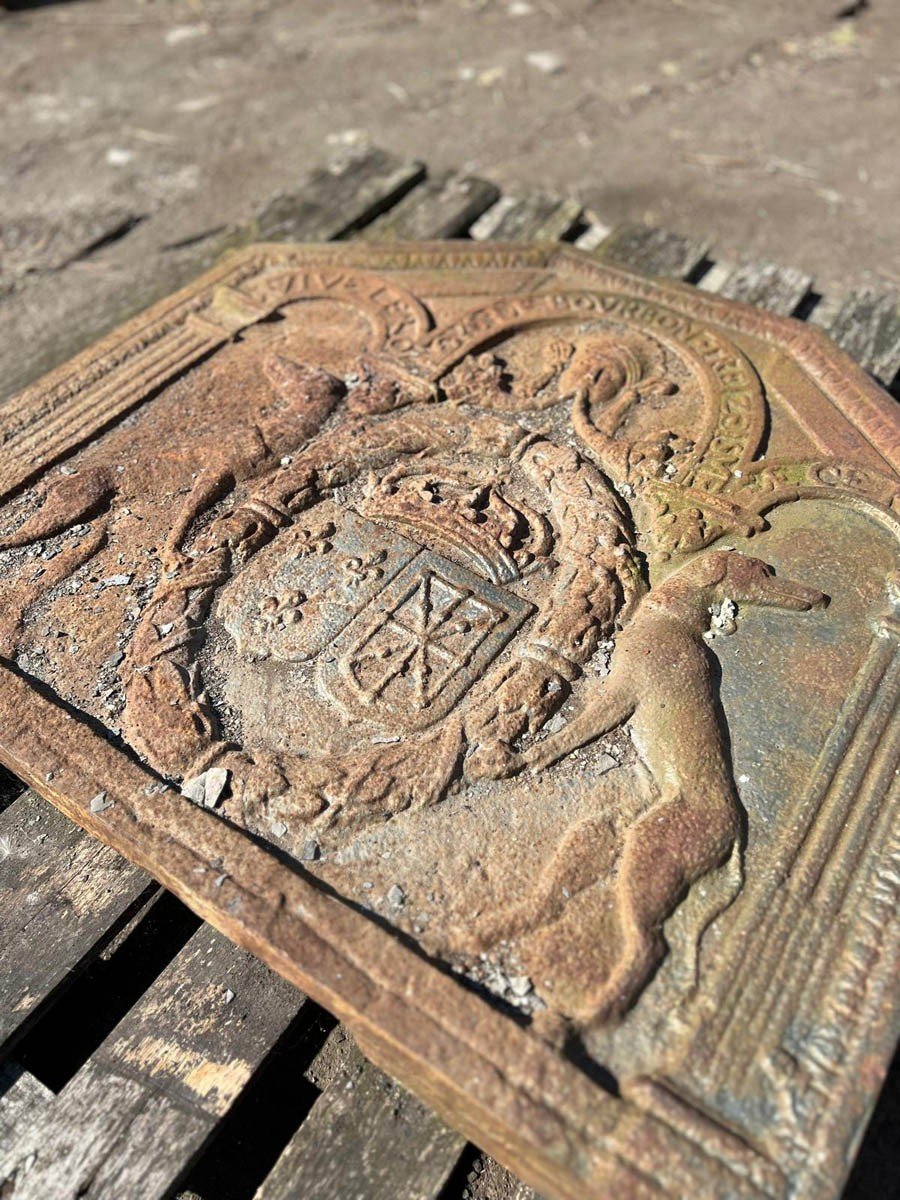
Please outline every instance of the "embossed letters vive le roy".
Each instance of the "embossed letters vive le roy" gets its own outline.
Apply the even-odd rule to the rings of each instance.
[[[0,532],[0,758],[79,822],[153,872],[193,907],[344,1018],[370,1054],[528,1180],[551,1196],[819,1197],[837,1194],[896,1035],[898,840],[898,431],[890,401],[815,330],[681,288],[631,276],[564,247],[252,247],[28,390],[3,411]]]

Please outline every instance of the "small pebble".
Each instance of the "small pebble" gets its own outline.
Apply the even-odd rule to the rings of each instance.
[[[101,791],[92,798],[89,804],[89,808],[92,813],[99,813],[108,810],[114,806],[114,801],[108,799],[106,791]]]
[[[400,907],[404,904],[406,897],[402,888],[398,884],[393,884],[387,893],[388,902],[395,907]]]
[[[225,768],[211,768],[195,777],[184,780],[181,789],[181,794],[195,803],[208,808],[214,808],[218,803],[228,782],[230,771]]]
[[[229,988],[224,991],[224,1004],[230,1004],[235,998],[236,993]]]
[[[166,31],[165,38],[166,45],[173,46],[192,39],[204,36],[209,32],[210,26],[204,22],[200,24],[185,24],[172,26]]]
[[[558,55],[549,51],[530,52],[526,57],[526,61],[529,65],[546,74],[558,74],[565,70],[565,61]]]
[[[310,839],[304,845],[300,855],[300,860],[305,862],[314,861],[319,857],[320,851],[318,842],[314,839]]]

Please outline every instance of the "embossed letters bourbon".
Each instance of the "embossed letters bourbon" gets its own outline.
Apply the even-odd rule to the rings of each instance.
[[[898,428],[891,401],[813,328],[607,267],[564,247],[252,247],[39,383],[3,410],[0,455],[0,759],[77,821],[148,869],[202,914],[346,1020],[369,1054],[542,1192],[556,1198],[730,1197],[811,1200],[837,1195],[897,1035],[898,749]]]

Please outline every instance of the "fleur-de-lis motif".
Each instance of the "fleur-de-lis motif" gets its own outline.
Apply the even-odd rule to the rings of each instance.
[[[264,597],[259,603],[258,610],[259,614],[258,619],[267,629],[280,628],[297,623],[302,617],[302,605],[308,598],[304,592],[298,589],[290,589],[281,593]]]
[[[330,540],[336,532],[336,528],[333,522],[327,521],[318,526],[308,527],[295,527],[294,538],[294,545],[297,559],[313,554],[323,555],[332,549],[332,544]]]
[[[385,562],[387,556],[386,551],[383,549],[364,556],[351,556],[342,563],[342,568],[345,578],[345,584],[350,588],[356,588],[371,579],[380,580],[384,575],[384,570],[381,564]]]

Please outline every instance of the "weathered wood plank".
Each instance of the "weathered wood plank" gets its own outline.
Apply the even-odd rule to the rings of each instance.
[[[355,1061],[341,1072],[317,1101],[257,1193],[257,1200],[334,1200],[428,1200],[437,1196],[459,1159],[466,1142],[420,1102],[355,1052]]]
[[[0,1066],[0,1147],[10,1144],[18,1131],[33,1123],[48,1102],[52,1102],[53,1093],[31,1074],[11,1062]]]
[[[783,267],[767,262],[746,262],[731,270],[716,290],[723,297],[755,305],[784,316],[792,315],[811,291],[812,276],[795,268]],[[704,290],[714,290],[708,287]]]
[[[470,232],[473,239],[506,241],[527,240],[542,242],[560,241],[576,227],[582,210],[579,203],[543,193],[536,193],[520,199],[504,195],[472,225]]]
[[[579,249],[586,251],[595,251],[610,236],[611,228],[597,221],[592,221],[587,227],[575,240],[574,245]]]
[[[9,1045],[25,1029],[40,1007],[81,968],[92,959],[154,886],[149,877],[114,851],[87,835],[49,804],[29,790],[0,815],[0,999],[0,1047]]]
[[[222,1118],[306,1000],[302,995],[251,956],[208,927],[201,928],[96,1052],[53,1101],[37,1111],[33,1120],[19,1126],[17,1137],[0,1150],[0,1187],[14,1180],[16,1200],[154,1200],[167,1194],[197,1155],[218,1121]]]
[[[682,279],[690,275],[704,259],[709,248],[708,242],[683,236],[663,229],[628,225],[616,228],[595,250],[596,255],[603,260],[648,274]]]
[[[831,337],[866,369],[887,386],[891,385],[900,370],[900,305],[896,294],[880,292],[873,289],[857,289],[848,293],[827,329]]]
[[[735,264],[726,260],[718,260],[712,263],[695,285],[701,290],[716,294],[720,292],[725,283],[736,270]]]
[[[805,318],[809,323],[826,330],[831,326],[841,308],[844,297],[835,293],[829,293],[825,295],[821,295],[817,298],[814,306]]]
[[[393,241],[443,239],[464,235],[476,219],[498,200],[501,192],[495,185],[477,177],[457,175],[451,172],[444,172],[434,177],[430,177],[400,200],[393,209],[377,219],[365,228],[360,235],[364,240]]]
[[[348,236],[391,208],[400,198],[425,176],[425,168],[420,162],[402,159],[376,148],[337,165],[314,169],[297,191],[280,195],[269,201],[254,219],[230,232],[221,244],[223,248],[249,244],[255,241],[326,241]]]

